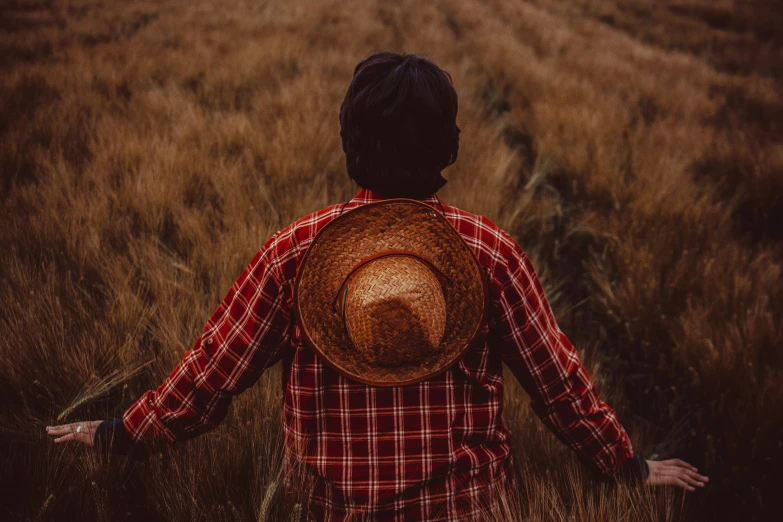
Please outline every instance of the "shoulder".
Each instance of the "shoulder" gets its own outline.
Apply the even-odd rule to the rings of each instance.
[[[448,205],[443,204],[446,216],[462,237],[471,248],[481,264],[493,274],[507,270],[514,260],[524,255],[523,250],[512,236],[489,218],[483,215],[473,213]]]
[[[258,253],[265,257],[268,265],[272,267],[281,282],[294,280],[298,265],[305,251],[319,230],[333,219],[339,215],[341,204],[335,204],[307,214],[301,217],[275,233],[269,238]]]

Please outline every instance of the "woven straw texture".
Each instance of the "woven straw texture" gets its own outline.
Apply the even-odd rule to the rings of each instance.
[[[346,377],[364,383],[385,386],[409,384],[434,376],[456,362],[473,340],[486,316],[487,290],[482,268],[472,251],[446,218],[425,203],[408,199],[388,199],[354,208],[330,222],[315,237],[306,252],[298,273],[294,291],[295,309],[299,323],[314,350],[331,366]],[[369,301],[363,314],[355,309],[363,305],[358,290],[373,285],[365,279],[379,275],[377,271],[394,272],[397,284],[404,278],[398,267],[406,267],[427,290],[419,288],[417,296],[409,289],[408,310],[370,310]],[[392,256],[370,261],[355,272],[348,284],[345,307],[348,312],[345,318],[333,304],[343,284],[354,268],[367,257],[388,250],[410,251],[426,259],[449,280],[441,286],[446,318],[441,333],[437,315],[421,315],[421,302],[437,308],[437,279],[423,262],[410,258]],[[383,322],[404,320],[416,316],[415,326],[408,327],[410,343],[397,346],[387,339],[401,339],[397,336],[385,338]],[[426,343],[440,337],[440,343],[433,349]],[[404,288],[396,287],[397,298],[406,295]],[[363,321],[376,321],[376,325],[363,325]],[[390,354],[395,349],[401,352],[396,356]],[[350,337],[347,328],[351,329],[354,341]]]
[[[376,259],[364,265],[351,277],[348,285],[344,313],[345,325],[352,343],[370,365],[391,368],[413,364],[422,358],[431,356],[439,347],[446,325],[446,304],[440,283],[429,267],[413,257],[393,255]]]

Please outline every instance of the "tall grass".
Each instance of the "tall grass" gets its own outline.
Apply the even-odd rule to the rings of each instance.
[[[638,451],[649,458],[684,457],[712,478],[706,490],[688,495],[673,489],[613,488],[595,483],[533,416],[524,393],[508,374],[505,419],[512,433],[519,481],[487,500],[487,520],[766,520],[779,510],[783,459],[783,402],[781,200],[783,164],[779,2],[582,0],[383,2],[313,1],[73,2],[19,0],[0,6],[0,281],[0,520],[288,520],[295,514],[303,479],[282,476],[281,383],[277,366],[240,397],[221,427],[193,441],[156,448],[149,462],[102,461],[83,447],[51,444],[42,427],[59,422],[117,417],[144,391],[158,385],[192,344],[210,313],[260,245],[274,232],[303,214],[351,197],[356,189],[345,174],[336,115],[355,64],[375,48],[424,53],[451,73],[460,96],[461,149],[441,196],[449,203],[489,217],[513,234],[535,262],[561,326],[580,351],[605,399],[616,408]]]

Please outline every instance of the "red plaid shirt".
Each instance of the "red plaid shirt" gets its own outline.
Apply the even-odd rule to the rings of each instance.
[[[309,508],[317,520],[341,520],[350,514],[392,520],[453,520],[479,508],[481,495],[492,481],[508,479],[511,459],[509,435],[502,417],[503,395],[502,362],[507,364],[531,398],[534,411],[556,435],[604,475],[613,475],[633,454],[629,438],[610,407],[600,399],[572,344],[560,331],[532,265],[517,243],[487,218],[446,205],[434,194],[423,200],[445,215],[475,253],[490,279],[491,311],[476,341],[457,364],[435,378],[403,387],[374,387],[350,381],[325,365],[307,344],[292,315],[293,283],[304,252],[318,231],[340,213],[380,198],[364,188],[352,200],[311,213],[273,235],[253,258],[208,321],[196,344],[157,389],[146,392],[122,415],[125,428],[136,443],[163,437],[171,441],[188,439],[215,427],[224,418],[232,398],[255,383],[265,369],[282,359],[284,390],[284,425],[287,455],[299,447],[299,457],[317,478]]]

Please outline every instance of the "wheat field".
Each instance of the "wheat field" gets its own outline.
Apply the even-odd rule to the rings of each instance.
[[[783,96],[783,2],[728,0],[435,0],[431,1],[207,0],[155,2],[7,0],[0,1],[0,479],[0,520],[193,521],[291,520],[297,492],[281,492],[281,369],[275,366],[241,397],[218,429],[189,442],[160,447],[146,463],[100,458],[84,446],[51,444],[43,427],[78,420],[117,418],[145,390],[157,387],[199,335],[207,318],[251,257],[270,235],[307,212],[348,199],[357,191],[345,172],[337,114],[355,64],[375,50],[420,53],[450,72],[459,96],[460,154],[440,195],[447,203],[487,216],[513,235],[533,260],[562,329],[578,348],[604,399],[616,409],[638,452],[650,459],[682,457],[711,478],[703,492],[598,485],[532,414],[524,393],[508,373],[505,418],[512,434],[520,488],[502,496],[488,519],[550,521],[772,520],[780,510],[783,479]]]

